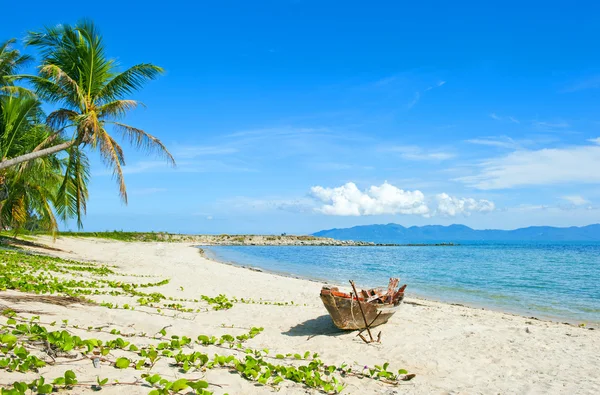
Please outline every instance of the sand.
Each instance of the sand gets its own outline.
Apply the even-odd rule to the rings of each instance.
[[[121,274],[153,274],[152,281],[167,278],[172,281],[156,290],[166,295],[181,298],[199,298],[201,294],[213,296],[223,293],[229,296],[285,302],[295,301],[296,306],[284,306],[237,303],[229,310],[188,313],[167,312],[169,317],[144,313],[141,308],[134,311],[80,305],[60,306],[35,302],[17,303],[0,299],[0,304],[39,312],[43,323],[68,319],[70,325],[93,326],[107,325],[124,333],[143,332],[154,334],[167,325],[169,334],[187,335],[195,339],[198,334],[239,334],[254,326],[265,327],[264,332],[248,342],[251,348],[268,348],[271,354],[308,351],[317,352],[325,362],[373,366],[387,361],[394,370],[402,368],[417,376],[410,381],[395,387],[367,379],[345,378],[345,394],[595,394],[600,393],[600,331],[480,309],[410,298],[409,285],[407,303],[387,324],[378,328],[382,333],[382,344],[365,344],[352,332],[339,332],[333,325],[318,296],[322,283],[280,276],[220,263],[204,258],[191,243],[128,243],[94,239],[60,238],[54,243],[48,237],[39,239],[63,251],[43,251],[51,255],[114,265]],[[224,369],[214,369],[194,376],[222,386],[210,386],[216,394],[264,394],[277,393],[273,388],[258,385]],[[72,368],[81,381],[95,380],[96,376],[132,382],[141,372],[130,369],[122,371],[109,366],[93,369],[88,360],[41,369],[43,376],[55,377]],[[148,394],[149,387],[104,387],[101,394]],[[310,394],[318,392],[294,383],[282,383],[279,394]],[[155,370],[172,379],[182,376],[176,370],[157,363]],[[0,370],[1,384],[35,375],[10,374]],[[76,387],[70,393],[92,393],[88,387]],[[101,296],[93,299],[118,302],[120,297]],[[128,338],[136,344],[147,344],[147,339]],[[93,334],[94,337],[111,339],[109,334]],[[83,338],[93,335],[72,330]],[[222,348],[213,351],[223,353]],[[17,293],[8,291],[4,295]]]

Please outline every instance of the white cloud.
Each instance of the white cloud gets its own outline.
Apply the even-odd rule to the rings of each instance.
[[[194,158],[202,156],[215,155],[226,155],[235,153],[239,151],[237,148],[224,146],[178,146],[173,150],[175,158]]]
[[[509,121],[513,123],[520,124],[520,121],[514,117],[512,116],[500,116],[495,113],[490,113],[489,116],[493,119],[499,121]]]
[[[590,203],[588,200],[583,197],[579,195],[570,195],[568,196],[562,196],[561,199],[565,200],[575,206],[580,206],[585,205]]]
[[[406,191],[398,188],[386,182],[379,186],[372,186],[362,192],[354,183],[350,182],[336,188],[327,188],[316,186],[311,188],[311,195],[322,204],[316,211],[328,215],[347,216],[411,214],[427,217],[438,215],[446,216],[469,215],[473,212],[489,212],[495,209],[494,203],[487,200],[477,200],[470,198],[458,198],[450,196],[444,193],[436,195],[432,200],[436,208],[432,211],[429,207],[427,198],[420,190]]]
[[[419,161],[428,161],[426,160],[441,161],[451,159],[455,157],[454,154],[437,150],[432,151],[428,151],[422,148],[415,146],[394,146],[383,149],[386,151],[398,152],[403,159]]]
[[[440,80],[442,81],[438,81],[435,85],[427,87],[421,92],[419,91],[415,92],[415,94],[414,98],[408,105],[409,109],[415,106],[419,101],[421,99],[422,93],[429,91],[433,89],[438,88],[446,84],[446,81]]]
[[[480,164],[479,174],[463,177],[456,179],[470,186],[485,190],[511,188],[521,186],[580,183],[600,183],[600,145],[594,144],[548,149],[516,151],[505,156],[488,160]]]
[[[420,92],[415,92],[415,96],[413,100],[413,101],[410,102],[408,106],[409,109],[416,105],[420,99],[421,95]]]
[[[326,162],[312,162],[307,165],[313,169],[321,170],[326,171],[334,171],[355,170],[372,170],[375,168],[372,166],[365,166],[353,164],[346,163]]]
[[[162,171],[171,170],[174,168],[164,161],[141,161],[131,165],[123,166],[123,174],[133,174],[149,172]],[[103,174],[112,174],[112,172],[106,169]]]
[[[297,213],[308,213],[313,211],[314,207],[314,200],[307,197],[299,198],[289,198],[273,197],[257,198],[251,197],[239,196],[237,197],[224,199],[217,202],[217,204],[222,210],[247,213],[250,211],[255,212],[267,212],[275,210],[278,210]]]
[[[552,129],[564,129],[570,127],[570,124],[566,122],[562,121],[556,122],[533,121],[532,123],[534,127],[547,130]]]
[[[129,190],[129,194],[132,195],[145,196],[167,191],[167,189],[165,188],[137,188]]]
[[[509,137],[504,136],[497,138],[486,138],[470,139],[465,141],[465,142],[473,144],[491,146],[502,148],[517,149],[521,148],[520,144],[519,144],[514,140]]]
[[[487,200],[476,200],[472,198],[458,198],[450,196],[447,193],[444,193],[436,195],[437,207],[434,214],[449,216],[455,216],[459,214],[468,216],[473,212],[482,212],[482,213],[494,211],[496,205],[492,202]]]
[[[590,139],[587,141],[600,145],[600,137],[596,138]]]
[[[599,88],[600,86],[600,76],[596,75],[589,78],[585,80],[581,80],[578,82],[568,87],[561,92],[567,93],[579,91],[583,90]]]
[[[548,210],[553,208],[553,207],[545,205],[524,204],[520,204],[520,205],[513,207],[506,208],[506,211],[513,212],[531,212],[543,210]]]
[[[433,89],[439,87],[443,86],[446,82],[447,81],[440,81],[433,86],[431,86],[425,89],[425,91],[428,91]]]
[[[354,183],[350,182],[340,187],[334,188],[324,188],[320,186],[311,187],[311,195],[325,204],[316,210],[322,213],[329,215],[352,216],[389,214],[416,214],[425,215],[429,213],[429,209],[425,202],[425,197],[423,193],[419,191],[405,191],[394,186],[386,182],[380,186],[372,186],[366,191],[360,191]]]
[[[155,174],[167,172],[188,173],[211,173],[222,172],[226,173],[233,172],[254,172],[256,170],[234,162],[230,163],[225,161],[217,160],[186,160],[177,162],[176,167],[171,166],[165,162],[159,161],[142,161],[129,165],[123,167],[123,173],[127,175],[145,173],[153,173]],[[112,171],[104,170],[97,175],[111,175]]]

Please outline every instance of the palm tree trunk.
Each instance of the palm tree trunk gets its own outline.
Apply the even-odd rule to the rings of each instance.
[[[56,145],[51,147],[36,151],[13,158],[6,160],[0,162],[0,170],[19,164],[25,162],[33,160],[38,158],[56,153],[67,149],[74,145],[76,141],[72,140],[67,142]]]

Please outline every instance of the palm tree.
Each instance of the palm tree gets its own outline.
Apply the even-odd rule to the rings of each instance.
[[[12,49],[12,45],[17,41],[14,39],[10,39],[0,44],[0,94],[5,94],[13,91],[19,91],[24,92],[23,88],[14,87],[10,78],[12,76],[17,72],[17,70],[24,66],[32,60],[30,56],[21,54],[18,50]]]
[[[47,155],[0,170],[0,227],[4,228],[9,227],[17,231],[26,226],[30,219],[35,218],[37,223],[46,229],[54,231],[58,230],[55,212],[63,221],[76,216],[78,225],[82,227],[81,218],[85,212],[88,193],[89,166],[85,154],[78,148],[74,148],[71,156],[62,159],[53,154]],[[27,55],[23,55],[11,46],[16,40],[12,39],[0,44],[0,161],[45,149],[51,144],[60,144],[65,142],[61,136],[56,136],[48,126],[44,125],[45,118],[39,101],[31,91],[13,84],[13,76],[32,59]]]
[[[56,154],[44,156],[3,170],[1,174],[0,191],[0,227],[11,228],[16,232],[25,227],[31,218],[36,218],[38,223],[46,230],[57,231],[58,227],[55,211],[62,220],[76,216],[80,226],[87,199],[87,183],[89,176],[89,167],[85,155],[77,148],[69,158],[59,158]],[[39,101],[30,95],[2,95],[0,99],[0,147],[2,158],[17,156],[23,153],[36,151],[42,149],[53,134],[52,130],[42,123],[44,118]],[[76,172],[65,172],[71,162],[76,162],[70,165]]]
[[[83,21],[74,26],[64,25],[46,29],[40,33],[29,33],[26,44],[39,48],[42,57],[38,75],[23,75],[12,78],[17,79],[26,79],[33,83],[36,95],[41,99],[60,106],[48,115],[47,124],[56,131],[45,140],[46,148],[0,161],[0,170],[11,166],[65,150],[73,157],[76,149],[87,147],[99,151],[106,164],[111,167],[119,184],[121,197],[127,203],[127,196],[122,167],[125,163],[123,150],[106,128],[110,127],[137,147],[153,151],[163,156],[174,166],[174,159],[160,140],[144,131],[121,122],[129,110],[135,109],[142,103],[124,98],[161,74],[164,69],[148,63],[139,64],[119,73],[115,61],[107,57],[101,36],[91,22]],[[74,173],[75,161],[69,161],[67,172]]]

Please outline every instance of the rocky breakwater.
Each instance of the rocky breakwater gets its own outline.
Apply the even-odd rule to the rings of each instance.
[[[233,245],[266,246],[375,246],[375,243],[358,241],[337,240],[330,238],[326,238],[311,236],[306,236],[284,235],[279,236],[271,235],[196,235],[194,241],[202,245]]]

